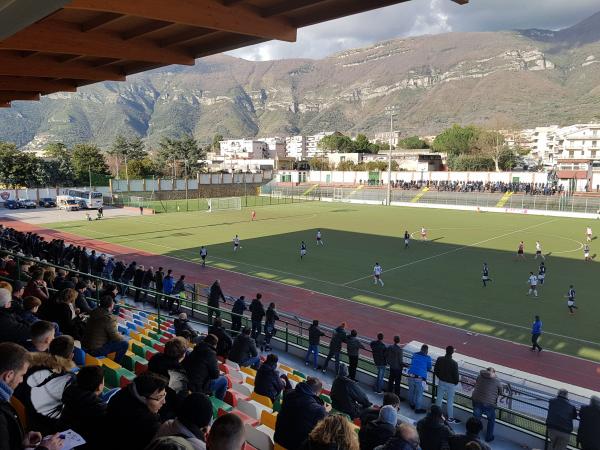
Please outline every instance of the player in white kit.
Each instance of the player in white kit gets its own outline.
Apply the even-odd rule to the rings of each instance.
[[[538,241],[537,240],[535,245],[536,247],[536,251],[534,259],[537,259],[539,255],[543,261],[545,258],[542,252],[542,247],[540,242]]]
[[[531,295],[533,293],[536,298],[538,296],[537,287],[538,281],[538,277],[532,272],[530,272],[530,277],[529,275],[528,282],[530,287],[527,295]]]
[[[384,283],[381,277],[382,273],[382,268],[379,264],[378,262],[377,262],[374,267],[373,272],[374,284],[378,284],[379,283],[383,288],[384,284]]]
[[[240,245],[240,240],[238,235],[236,234],[233,240],[234,249],[233,247],[234,252],[235,252],[242,247]]]
[[[586,239],[588,242],[592,241],[593,231],[592,233],[592,228],[588,226],[586,230]]]
[[[322,238],[322,235],[320,230],[317,230],[316,237],[316,244],[319,245],[323,245],[324,247],[324,242]]]

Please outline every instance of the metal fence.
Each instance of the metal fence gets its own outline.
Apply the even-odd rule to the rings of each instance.
[[[176,304],[179,309],[187,312],[192,322],[207,323],[209,309],[220,316],[224,323],[231,324],[232,317],[236,316],[230,309],[235,299],[229,295],[221,308],[212,308],[207,305],[207,289],[199,289],[193,285],[188,285],[183,296],[169,296],[151,289],[146,289],[80,272],[73,268],[60,266],[20,255],[6,248],[6,241],[0,241],[4,248],[0,250],[2,257],[8,256],[15,261],[17,278],[22,281],[21,267],[24,262],[31,263],[42,267],[67,270],[71,275],[90,281],[93,293],[88,299],[97,303],[100,299],[100,292],[109,284],[116,285],[123,291],[141,291],[155,310],[159,324],[168,316],[164,311],[165,305],[169,303]],[[556,387],[534,383],[527,380],[500,374],[499,376],[503,383],[503,394],[498,403],[496,420],[518,431],[528,433],[544,439],[546,435],[545,419],[548,411],[548,400],[555,397],[557,392]],[[277,311],[280,317],[273,340],[280,342],[287,353],[291,346],[302,351],[308,350],[308,330],[313,321],[288,312]],[[472,404],[470,398],[478,372],[484,366],[464,365],[460,369],[460,382],[454,401],[456,407],[472,413]],[[362,336],[358,338],[367,349],[361,351],[358,367],[358,371],[374,380],[377,372],[369,347],[370,339]],[[325,334],[322,342],[320,356],[325,357],[334,329],[326,325],[320,325]],[[428,388],[425,393],[433,402],[437,394],[437,380],[432,371],[427,380]],[[589,398],[570,395],[570,400],[578,407],[589,403]],[[410,365],[413,351],[405,346],[404,357],[406,368]],[[243,327],[250,327],[251,322],[249,316],[237,315],[241,318]],[[576,433],[572,432],[570,446],[576,447]],[[406,369],[402,381],[403,388],[407,388]],[[349,363],[347,355],[341,354],[341,362]],[[138,310],[136,306],[127,305],[131,310]],[[0,279],[11,280],[7,277],[0,276]]]

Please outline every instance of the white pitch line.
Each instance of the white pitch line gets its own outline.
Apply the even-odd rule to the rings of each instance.
[[[547,221],[521,229],[512,231],[507,233],[490,238],[477,242],[463,246],[424,258],[400,265],[384,271],[386,273],[416,264],[450,254],[494,240],[514,234],[526,231],[526,230],[540,226],[557,221],[559,219],[553,219],[548,221]],[[361,280],[372,278],[372,275],[368,275],[343,283],[343,286],[347,286]]]

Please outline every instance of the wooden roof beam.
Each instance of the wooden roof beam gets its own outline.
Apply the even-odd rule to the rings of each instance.
[[[113,34],[100,31],[83,32],[76,25],[64,22],[52,20],[48,20],[33,25],[0,42],[0,49],[37,51],[47,53],[71,54],[75,51],[81,55],[105,58],[124,59],[153,62],[165,64],[180,64],[193,65],[195,61],[190,55],[180,50],[159,48],[153,41],[139,39],[127,41]]]
[[[46,57],[37,57],[23,58],[15,55],[3,54],[0,51],[0,75],[15,76],[43,77],[52,78],[81,80],[102,81],[125,81],[125,76],[120,69],[116,67],[106,68],[98,68],[82,63],[62,63]]]
[[[40,94],[36,92],[16,91],[4,91],[0,93],[0,103],[6,102],[10,102],[16,100],[39,100]]]
[[[199,39],[208,37],[213,35],[222,34],[222,32],[209,30],[192,29],[194,30],[189,30],[177,35],[172,36],[161,40],[157,43],[162,47],[167,47],[177,45],[182,45]]]
[[[175,25],[171,22],[161,21],[152,21],[147,23],[120,34],[120,37],[125,40],[139,38],[148,34],[171,27]]]
[[[279,15],[285,13],[292,13],[292,12],[311,7],[323,2],[323,0],[287,0],[287,1],[276,4],[270,7],[264,8],[262,12],[262,17],[270,17]]]
[[[121,20],[124,16],[119,14],[111,13],[103,13],[105,14],[100,14],[93,18],[81,24],[80,28],[82,32],[86,32],[95,30],[104,26],[115,22]]]
[[[296,40],[297,30],[286,18],[264,18],[257,12],[241,4],[233,6],[226,6],[218,0],[181,0],[170,2],[162,0],[74,0],[65,6],[66,9],[74,9],[113,13],[141,17],[148,19],[165,21],[228,32],[258,37],[265,39],[274,39],[292,42]]]
[[[0,76],[0,91],[20,91],[43,92],[54,92],[59,91],[76,92],[78,86],[72,82],[70,82],[61,80],[57,81],[41,78],[20,77],[6,76]]]

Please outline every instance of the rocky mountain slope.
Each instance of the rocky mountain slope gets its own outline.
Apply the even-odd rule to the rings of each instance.
[[[563,124],[600,119],[600,17],[599,13],[570,28],[558,31],[537,30],[479,33],[453,33],[385,41],[369,47],[346,51],[321,60],[296,59],[264,62],[253,62],[222,55],[202,59],[193,67],[170,67],[137,75],[122,83],[110,82],[85,87],[75,94],[53,94],[37,102],[15,102],[13,108],[0,111],[0,139],[16,142],[19,146],[38,147],[54,141],[70,142],[93,141],[104,147],[109,146],[117,133],[142,135],[153,146],[164,136],[192,133],[202,141],[209,141],[216,132],[228,137],[264,136],[300,133],[309,134],[324,130],[371,134],[386,130],[389,122],[384,113],[385,105],[399,105],[398,128],[407,133],[432,134],[454,123],[483,123],[499,116],[509,117],[515,126],[529,127],[553,123]]]

